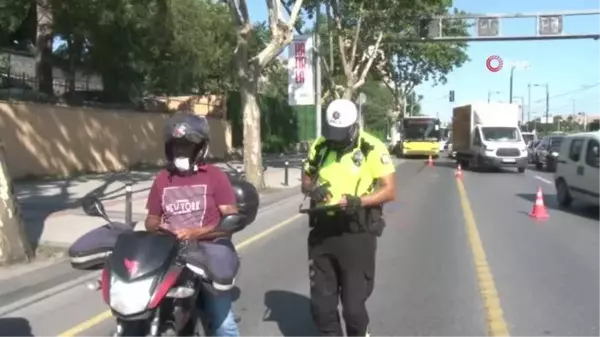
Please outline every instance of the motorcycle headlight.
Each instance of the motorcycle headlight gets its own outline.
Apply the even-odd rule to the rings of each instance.
[[[559,154],[556,152],[552,152],[551,155],[555,157],[557,157]]]
[[[111,279],[110,294],[110,307],[114,310],[124,315],[129,315],[142,312],[146,309],[151,298],[151,291],[153,280],[152,278],[127,283],[113,276]]]

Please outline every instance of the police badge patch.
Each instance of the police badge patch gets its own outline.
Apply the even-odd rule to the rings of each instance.
[[[364,160],[364,157],[361,151],[360,150],[356,150],[358,151],[355,151],[352,158],[353,162],[357,167],[361,165]]]
[[[391,158],[389,154],[383,153],[380,158],[381,159],[381,163],[386,165],[391,163]]]

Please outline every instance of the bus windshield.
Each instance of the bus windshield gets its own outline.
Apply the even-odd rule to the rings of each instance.
[[[403,124],[404,128],[404,139],[410,141],[439,141],[441,138],[441,134],[439,124],[439,120],[432,118],[433,119],[423,118],[417,119],[405,119]]]

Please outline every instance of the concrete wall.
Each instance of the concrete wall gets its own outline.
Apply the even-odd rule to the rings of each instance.
[[[163,133],[164,121],[169,117],[169,113],[144,112],[67,107],[28,103],[10,103],[0,101],[0,139],[5,145],[9,171],[14,179],[32,176],[65,175],[80,172],[106,172],[125,169],[138,164],[160,165],[164,160]],[[231,151],[231,127],[228,121],[209,117],[211,132],[210,156],[223,159]]]

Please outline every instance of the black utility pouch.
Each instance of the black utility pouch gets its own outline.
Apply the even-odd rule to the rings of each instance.
[[[382,234],[386,225],[385,221],[383,217],[383,206],[377,206],[375,207],[369,207],[367,213],[367,228],[370,233],[378,237],[380,237]]]

